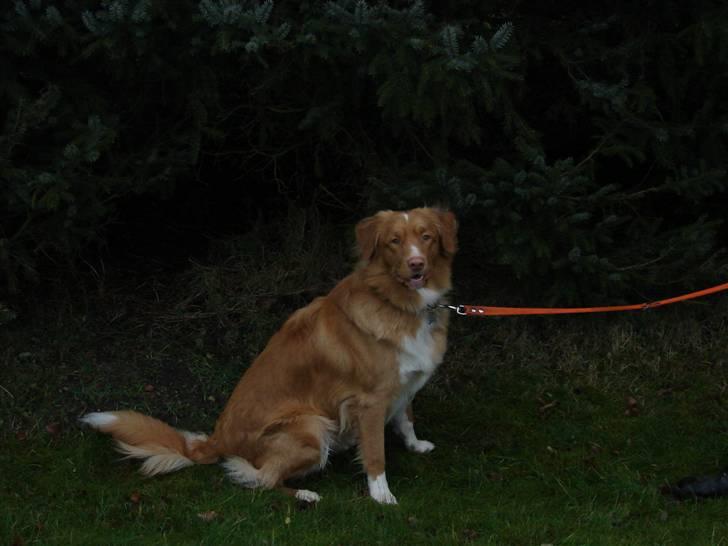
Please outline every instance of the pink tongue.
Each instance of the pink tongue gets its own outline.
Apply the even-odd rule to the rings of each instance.
[[[419,277],[421,278],[415,279],[413,278],[408,281],[408,286],[413,289],[418,289],[423,287],[425,283],[425,281],[424,277]]]

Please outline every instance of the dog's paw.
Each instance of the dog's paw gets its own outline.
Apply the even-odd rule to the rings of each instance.
[[[431,442],[423,440],[415,440],[415,441],[408,443],[407,446],[410,451],[418,453],[427,453],[432,451],[436,446]]]
[[[389,490],[385,491],[371,492],[370,497],[380,504],[393,505],[397,505],[398,503],[396,498]]]
[[[321,500],[320,495],[312,491],[303,489],[300,489],[295,492],[295,498],[300,501],[308,503],[315,503]]]
[[[389,489],[385,474],[381,474],[375,478],[368,477],[369,492],[372,499],[381,504],[393,505],[397,505],[397,499],[391,492]]]

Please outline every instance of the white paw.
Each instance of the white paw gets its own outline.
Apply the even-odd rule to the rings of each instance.
[[[369,492],[372,499],[381,504],[396,505],[398,500],[396,498],[389,489],[385,474],[384,473],[374,478],[368,477]]]
[[[416,440],[408,443],[407,446],[409,450],[418,453],[426,453],[432,451],[436,446],[431,442],[423,440]]]
[[[310,503],[315,503],[321,500],[320,495],[312,491],[303,489],[298,489],[295,494],[295,498],[298,500]]]
[[[375,494],[371,494],[371,497],[377,502],[381,504],[392,505],[397,505],[398,503],[396,498],[391,492],[387,491],[382,493]]]

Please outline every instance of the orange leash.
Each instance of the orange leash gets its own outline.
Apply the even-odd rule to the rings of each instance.
[[[728,290],[728,282],[720,285],[694,292],[670,298],[647,303],[627,305],[573,308],[531,308],[464,305],[440,305],[455,310],[459,315],[470,316],[501,316],[534,315],[577,314],[588,313],[645,310],[666,305],[696,298],[723,291]]]

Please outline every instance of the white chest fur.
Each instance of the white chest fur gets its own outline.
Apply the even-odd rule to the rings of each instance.
[[[420,296],[422,308],[423,307],[433,304],[439,300],[442,295],[441,291],[434,290],[427,288],[421,288],[417,290],[417,291]]]
[[[390,409],[390,417],[404,408],[409,404],[415,395],[425,384],[441,361],[441,355],[436,354],[435,343],[432,333],[433,325],[427,316],[423,318],[415,336],[409,336],[404,338],[401,343],[398,361],[399,369],[399,376],[401,388],[399,396]]]
[[[423,318],[421,324],[414,337],[408,336],[403,339],[401,345],[401,352],[399,358],[399,372],[401,385],[405,385],[413,375],[426,374],[429,376],[434,370],[438,363],[434,361],[434,340],[432,335],[431,326],[427,318]]]

